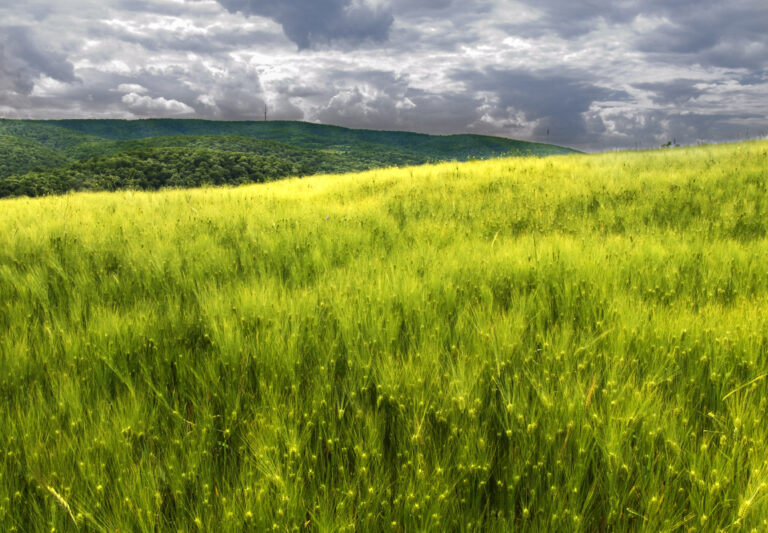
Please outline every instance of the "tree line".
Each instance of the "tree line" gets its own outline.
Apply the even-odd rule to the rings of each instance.
[[[144,190],[156,190],[168,187],[188,188],[209,185],[236,185],[269,181],[295,175],[304,175],[308,171],[300,165],[275,157],[208,149],[164,148],[155,148],[91,159],[71,164],[65,167],[10,176],[0,180],[0,197],[19,196],[38,196],[67,193],[73,191],[112,191],[125,189]]]

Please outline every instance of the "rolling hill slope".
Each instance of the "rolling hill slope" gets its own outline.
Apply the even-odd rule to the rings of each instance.
[[[70,160],[60,152],[47,147],[35,141],[6,135],[0,135],[0,180],[14,174],[22,174],[34,170],[41,170],[59,167],[69,164]]]
[[[28,531],[617,531],[763,531],[767,524],[768,370],[768,141],[643,152],[479,161],[304,178],[233,188],[78,194],[37,199],[0,199],[0,519],[7,530]]]
[[[69,157],[73,148],[87,142],[97,142],[103,140],[97,137],[87,135],[77,131],[61,127],[45,121],[18,120],[0,119],[0,135],[3,135],[36,142],[65,156]]]
[[[301,166],[282,158],[203,148],[148,148],[76,162],[61,168],[12,176],[0,180],[0,197],[19,196],[40,196],[78,191],[155,190],[166,187],[184,188],[199,187],[205,185],[237,185],[257,183],[306,174]]]
[[[356,172],[374,168],[415,165],[448,160],[483,159],[502,156],[553,155],[574,152],[568,148],[475,135],[434,136],[404,132],[358,130],[298,122],[216,122],[212,121],[159,119],[129,121],[119,120],[85,120],[29,121],[0,119],[0,133],[8,144],[12,138],[26,144],[31,154],[47,149],[47,162],[37,161],[34,156],[29,162],[9,153],[2,161],[0,180],[14,176],[0,187],[6,195],[27,194],[21,191],[37,191],[41,194],[49,194],[60,189],[45,184],[83,183],[83,179],[61,180],[62,172],[70,172],[64,167],[73,160],[107,157],[150,148],[196,148],[252,154],[285,159],[284,169],[298,165],[297,175]],[[47,168],[57,168],[49,175],[21,176],[27,172]],[[84,180],[93,183],[104,182],[100,177]],[[36,179],[42,180],[37,186],[31,182]]]
[[[390,151],[377,153],[367,152],[342,153],[304,148],[297,146],[269,140],[228,135],[178,135],[176,136],[153,137],[118,141],[103,141],[82,144],[72,151],[72,157],[76,159],[87,159],[93,157],[105,156],[143,149],[175,147],[180,148],[204,148],[269,156],[281,158],[301,165],[305,170],[304,174],[319,173],[339,173],[366,170],[370,168],[391,166],[395,160],[399,164],[421,164],[425,162],[423,158],[394,153]]]
[[[111,120],[73,120],[51,121],[46,124],[89,135],[112,140],[122,140],[175,135],[232,135],[272,140],[307,148],[352,150],[360,148],[370,150],[388,148],[436,160],[478,158],[485,158],[503,155],[524,155],[528,153],[539,155],[574,153],[574,150],[551,145],[518,141],[495,137],[472,135],[436,136],[406,132],[390,131],[356,130],[341,127],[289,121],[247,122],[223,122],[196,120],[151,119],[133,121]]]

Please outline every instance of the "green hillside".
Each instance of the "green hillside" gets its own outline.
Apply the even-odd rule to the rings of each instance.
[[[119,141],[102,141],[82,144],[70,153],[76,159],[84,159],[147,148],[179,147],[190,148],[203,148],[256,154],[281,158],[300,165],[304,170],[303,174],[322,173],[338,173],[351,172],[397,165],[416,165],[428,162],[427,158],[389,151],[372,152],[359,150],[351,153],[342,153],[303,148],[293,145],[268,140],[227,135],[179,135],[177,136],[154,137]]]
[[[490,160],[283,180],[245,187],[85,194],[0,200],[0,527],[9,531],[326,531],[587,532],[766,531],[768,523],[768,141],[640,152]]]
[[[341,127],[289,121],[249,122],[221,122],[197,120],[150,119],[133,121],[113,120],[77,120],[49,121],[48,124],[89,135],[114,140],[121,140],[174,135],[231,135],[267,139],[307,148],[351,150],[359,148],[371,150],[385,147],[435,160],[479,158],[528,153],[542,155],[573,153],[573,150],[551,145],[524,142],[494,137],[471,135],[436,136],[406,132],[389,131],[355,130]]]
[[[13,176],[12,180],[0,185],[5,195],[13,195],[22,190],[48,194],[66,184],[103,183],[104,179],[79,178],[74,180],[62,177],[70,171],[62,168],[72,160],[100,158],[151,148],[198,148],[258,155],[284,159],[282,168],[297,167],[297,175],[356,172],[374,168],[420,165],[425,163],[452,160],[482,159],[502,156],[553,155],[574,152],[561,147],[476,135],[433,136],[414,133],[360,130],[298,122],[217,122],[213,121],[160,119],[127,121],[123,120],[85,120],[29,121],[0,119],[0,134],[7,146],[15,138],[19,146],[26,146],[31,157],[26,161],[17,148],[0,157],[0,180]],[[57,167],[55,172],[24,176],[28,171]],[[89,190],[93,188],[76,186],[73,190]],[[88,167],[95,172],[102,163]],[[75,166],[75,171],[79,173],[82,167]]]
[[[64,128],[45,121],[35,121],[0,119],[0,135],[9,136],[24,140],[33,141],[58,152],[65,156],[70,156],[74,148],[84,143],[102,140],[97,137],[90,136],[73,130]]]
[[[40,196],[54,194],[62,194],[72,191],[112,191],[124,189],[141,190],[155,190],[165,187],[176,187],[187,188],[208,185],[238,185],[261,182],[305,174],[302,167],[282,158],[202,148],[149,148],[141,150],[120,153],[110,156],[86,160],[56,169],[13,176],[0,180],[0,197],[15,196]]]
[[[14,174],[25,173],[30,171],[60,167],[71,162],[60,152],[56,151],[34,141],[6,135],[0,135],[0,180]]]

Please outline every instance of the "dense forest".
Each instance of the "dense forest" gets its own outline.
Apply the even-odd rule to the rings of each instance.
[[[67,157],[56,151],[31,140],[17,138],[12,136],[0,135],[0,179],[15,174],[28,172],[34,170],[53,168],[65,165],[69,162]]]
[[[183,147],[188,148],[203,148],[278,157],[301,165],[306,173],[342,173],[366,170],[372,168],[393,166],[416,165],[427,163],[434,159],[394,149],[385,151],[361,147],[345,152],[329,150],[310,149],[274,141],[230,135],[182,135],[155,137],[116,141],[104,141],[83,143],[71,151],[71,156],[78,160],[147,148]]]
[[[453,160],[483,159],[502,156],[542,156],[572,153],[570,148],[477,135],[436,136],[405,132],[358,130],[299,122],[226,122],[162,119],[128,121],[120,120],[86,120],[30,121],[0,119],[0,196],[36,196],[86,190],[149,189],[249,183],[310,174],[357,172],[375,168],[406,166]]]
[[[126,189],[155,190],[166,187],[197,187],[205,185],[236,185],[269,181],[291,175],[304,175],[308,173],[303,167],[286,160],[275,157],[200,148],[151,148],[78,162],[65,167],[13,176],[0,180],[0,197],[11,196],[36,196],[65,193],[69,191],[110,191]]]

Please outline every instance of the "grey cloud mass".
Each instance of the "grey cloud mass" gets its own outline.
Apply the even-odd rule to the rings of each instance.
[[[496,113],[489,118],[510,120],[514,117],[520,117],[524,123],[532,123],[537,137],[546,137],[550,131],[552,142],[564,142],[564,137],[578,136],[583,139],[603,131],[602,125],[598,124],[599,132],[592,131],[594,124],[590,125],[588,113],[595,102],[625,100],[630,96],[623,91],[610,89],[593,84],[584,73],[552,70],[541,70],[533,72],[524,69],[502,70],[492,68],[479,73],[472,71],[461,71],[454,74],[454,78],[465,81],[474,92],[489,94],[496,105],[490,107]]]
[[[386,40],[394,20],[387,9],[360,1],[346,0],[297,0],[276,2],[272,0],[217,0],[229,11],[242,13],[248,15],[258,15],[270,18],[281,24],[286,36],[298,45],[301,50],[314,46],[336,42],[358,43],[367,40],[378,41]]]
[[[262,119],[265,105],[271,118],[322,122],[354,127],[445,133],[471,132],[558,143],[588,150],[658,145],[669,140],[686,143],[732,140],[768,134],[768,5],[764,0],[679,0],[638,0],[575,2],[564,0],[287,0],[70,0],[66,3],[0,0],[0,116],[32,118],[93,117],[192,117],[212,119]]]
[[[10,89],[22,93],[30,93],[34,87],[34,80],[42,74],[63,82],[72,82],[76,81],[72,64],[68,62],[64,55],[42,48],[29,27],[21,26],[0,26],[0,88]]]
[[[672,105],[675,106],[682,106],[704,94],[704,90],[700,88],[698,80],[684,79],[677,79],[665,82],[643,83],[634,84],[634,87],[648,92],[651,99],[654,104],[662,106]]]

